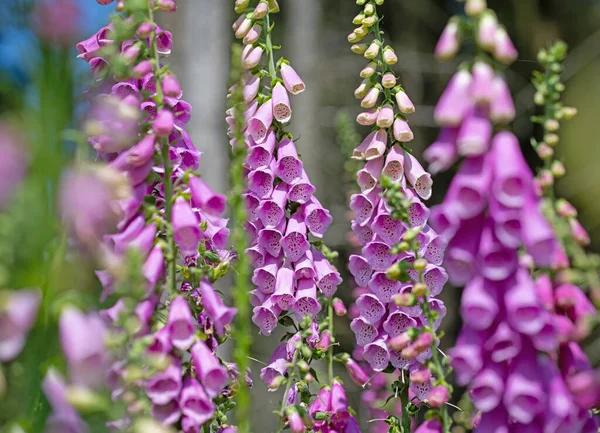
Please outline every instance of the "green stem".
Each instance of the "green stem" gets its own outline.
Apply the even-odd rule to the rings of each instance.
[[[287,406],[288,395],[291,389],[296,371],[295,367],[298,360],[298,354],[300,350],[296,349],[291,363],[292,365],[292,370],[288,376],[285,391],[284,393],[280,410],[280,414],[278,422],[277,433],[281,433],[283,427],[282,423],[285,409]]]
[[[238,311],[232,337],[236,344],[234,352],[234,357],[240,371],[239,390],[237,396],[236,417],[239,433],[250,433],[250,411],[251,401],[248,387],[243,377],[246,371],[252,343],[250,310],[249,305],[248,285],[250,278],[250,263],[249,258],[245,251],[248,245],[248,240],[243,224],[247,217],[244,199],[242,195],[246,188],[243,164],[246,158],[246,146],[243,132],[244,120],[244,110],[242,72],[240,57],[241,48],[235,44],[232,50],[232,81],[238,84],[232,98],[232,105],[234,109],[235,129],[234,134],[236,142],[233,152],[229,175],[230,184],[232,189],[230,201],[232,212],[232,241],[237,254],[237,263],[235,276],[234,303]]]
[[[266,42],[268,57],[269,75],[270,73],[271,80],[275,80],[277,75],[276,76],[276,71],[274,59],[274,53],[271,34],[272,29],[270,23],[270,12],[265,16],[266,38]]]
[[[408,380],[404,385],[401,392],[400,399],[402,407],[402,429],[403,433],[410,433],[411,429],[411,421],[409,413],[410,402],[409,397],[409,385]]]
[[[333,309],[333,298],[330,298],[328,304],[328,327],[330,335],[331,341],[330,345],[328,349],[328,369],[329,383],[333,385],[334,373],[333,364],[334,360],[334,356],[333,343],[335,342],[334,337],[334,332]]]
[[[171,293],[176,293],[177,289],[176,284],[176,247],[171,224],[172,217],[173,195],[172,168],[170,163],[169,144],[168,139],[161,139],[161,157],[164,168],[165,217],[165,222],[167,227],[167,243],[169,247],[169,251],[166,256],[167,266],[167,286]],[[156,30],[153,30],[151,37],[151,49],[153,60],[153,70],[156,83],[156,100],[157,112],[164,108],[164,97],[161,84],[160,63],[160,56],[158,52]],[[149,1],[148,8],[149,22],[154,22],[153,11]]]

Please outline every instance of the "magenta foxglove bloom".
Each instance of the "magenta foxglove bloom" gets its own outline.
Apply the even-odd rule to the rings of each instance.
[[[228,382],[229,378],[227,370],[219,361],[215,354],[211,351],[205,343],[200,341],[195,343],[191,350],[192,362],[198,377],[207,393],[211,397],[216,397]]]
[[[225,306],[223,302],[209,282],[204,279],[200,284],[199,292],[202,298],[203,305],[208,315],[212,321],[216,331],[219,336],[223,336],[226,325],[227,326],[231,323],[237,311],[235,308]]]
[[[17,357],[25,345],[27,336],[30,330],[36,321],[38,309],[41,299],[41,294],[38,290],[30,289],[24,289],[19,291],[11,292],[0,291],[3,296],[4,300],[0,306],[0,361],[5,362],[9,361]]]
[[[194,343],[195,337],[195,321],[187,301],[181,296],[177,296],[171,303],[169,310],[167,325],[170,333],[171,344],[181,350],[186,350]]]

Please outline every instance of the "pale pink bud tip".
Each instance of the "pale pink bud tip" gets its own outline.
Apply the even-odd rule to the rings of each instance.
[[[174,129],[174,122],[175,120],[173,112],[168,109],[163,108],[157,115],[153,125],[153,129],[156,135],[160,137],[168,137],[173,133]]]
[[[333,301],[333,308],[336,315],[342,317],[340,316],[344,316],[347,314],[347,310],[343,302],[340,298],[335,298]]]
[[[296,72],[289,64],[283,63],[281,66],[281,74],[284,85],[288,92],[294,94],[292,95],[297,95],[305,90],[305,84]]]
[[[576,218],[571,218],[569,222],[571,233],[576,242],[582,246],[586,246],[590,244],[590,239],[589,235],[585,229],[581,224]]]
[[[164,95],[168,97],[178,98],[182,96],[182,91],[180,86],[177,80],[173,75],[169,74],[163,78],[162,83],[162,87]]]
[[[447,388],[440,385],[435,387],[430,391],[428,395],[427,402],[431,407],[437,408],[441,407],[448,402],[449,398],[449,392]]]
[[[453,58],[457,53],[460,47],[460,30],[458,24],[454,21],[450,21],[446,26],[435,48],[435,56],[442,60],[448,60]]]

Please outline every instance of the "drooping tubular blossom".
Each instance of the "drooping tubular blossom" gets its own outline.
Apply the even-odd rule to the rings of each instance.
[[[12,360],[18,356],[25,345],[27,336],[30,330],[36,321],[38,309],[41,299],[41,293],[35,289],[24,289],[17,291],[10,291],[4,290],[0,291],[0,362],[7,362]]]
[[[127,17],[127,26],[137,25],[136,36],[131,40],[117,40],[118,35],[129,33],[109,25],[78,45],[79,57],[88,62],[104,93],[86,120],[85,130],[100,162],[109,165],[98,168],[76,167],[62,179],[61,205],[64,218],[72,232],[100,255],[105,269],[97,271],[105,299],[116,294],[118,301],[98,316],[69,308],[63,312],[60,322],[61,343],[67,362],[70,383],[96,388],[107,383],[116,400],[129,393],[132,386],[145,391],[146,405],[157,421],[165,425],[175,425],[186,433],[198,432],[208,422],[216,432],[224,424],[221,404],[233,395],[231,381],[240,375],[234,364],[225,364],[215,353],[237,311],[226,306],[212,285],[228,268],[231,254],[226,248],[229,231],[224,217],[226,197],[213,191],[197,174],[201,155],[184,128],[191,118],[191,105],[182,99],[183,93],[174,75],[154,60],[171,52],[171,34],[151,21],[151,17],[136,13]],[[149,359],[160,359],[162,367],[132,383],[126,379],[132,355],[126,350],[140,339],[148,347],[142,355],[146,366]],[[121,291],[124,264],[133,255],[141,263],[141,295]],[[103,337],[110,328],[111,333],[127,333],[132,340],[117,354],[104,348]],[[44,389],[55,411],[52,419],[64,417],[66,411],[53,396],[56,392]],[[113,77],[111,68],[115,60],[130,65],[129,78],[119,69],[119,79]],[[162,0],[153,3],[160,11],[175,11],[175,2]],[[111,58],[110,51],[102,47],[113,45],[120,59]],[[13,329],[27,332],[24,327],[15,322]],[[117,7],[128,13],[128,7],[119,2]],[[47,383],[57,383],[56,378],[48,376]],[[185,367],[191,358],[193,367]]]
[[[458,384],[468,387],[475,408],[479,414],[475,433],[507,431],[563,431],[584,432],[596,430],[589,410],[594,404],[589,389],[579,388],[577,378],[595,374],[574,338],[574,325],[596,313],[592,304],[578,287],[571,285],[553,286],[553,282],[544,274],[534,279],[524,260],[520,260],[519,249],[524,249],[538,268],[560,267],[562,248],[543,213],[533,175],[524,158],[517,137],[506,131],[492,134],[492,124],[506,124],[514,118],[514,105],[508,88],[502,77],[483,56],[469,70],[460,70],[450,81],[435,110],[435,119],[442,129],[440,138],[424,153],[434,171],[449,169],[459,156],[465,157],[442,204],[432,209],[431,224],[448,242],[444,264],[452,284],[464,287],[460,311],[464,325],[456,345],[450,353]],[[473,18],[479,33],[475,39],[482,49],[488,51],[499,60],[508,63],[517,57],[506,31],[498,26],[492,11],[487,10]],[[488,31],[495,33],[492,43],[488,43]]]
[[[332,297],[341,281],[339,274],[310,242],[311,238],[322,238],[332,221],[331,215],[314,196],[315,189],[310,181],[295,144],[282,126],[290,121],[293,112],[289,94],[296,95],[305,90],[305,84],[286,60],[279,60],[275,77],[265,70],[274,87],[264,87],[260,95],[262,50],[257,53],[260,41],[253,37],[247,40],[254,30],[262,39],[266,34],[264,14],[261,10],[266,3],[261,2],[254,13],[240,16],[233,27],[237,38],[243,39],[242,62],[247,71],[243,78],[246,121],[243,126],[243,135],[247,150],[246,165],[248,190],[245,197],[249,215],[247,227],[252,242],[247,252],[255,269],[252,280],[255,286],[253,321],[264,335],[270,335],[277,325],[279,314],[290,312],[298,321],[309,315],[315,316],[321,308],[317,296]],[[235,136],[235,124],[232,111],[228,111],[229,135]]]

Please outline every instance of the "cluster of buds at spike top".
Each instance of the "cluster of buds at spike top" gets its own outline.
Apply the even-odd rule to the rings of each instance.
[[[237,38],[243,40],[242,63],[246,71],[243,77],[243,84],[244,118],[241,138],[247,147],[246,169],[248,190],[245,196],[249,216],[246,225],[251,245],[247,252],[255,269],[252,280],[257,289],[251,291],[254,308],[253,321],[264,335],[269,335],[277,326],[280,315],[291,313],[295,320],[299,321],[308,316],[316,317],[322,306],[318,299],[320,293],[326,298],[332,297],[341,281],[340,275],[324,256],[311,243],[311,237],[321,239],[332,222],[332,217],[314,195],[315,187],[311,184],[292,138],[283,126],[291,120],[292,110],[289,94],[296,95],[304,91],[306,86],[287,60],[281,58],[275,63],[270,37],[269,19],[273,11],[267,1],[262,1],[253,9],[247,10],[236,4],[236,10],[243,12],[233,26]],[[234,107],[227,111],[231,136],[235,130]],[[246,8],[248,2],[240,2]],[[237,143],[235,137],[230,144]],[[262,63],[263,53],[266,61]]]
[[[144,406],[163,425],[175,425],[186,433],[199,432],[207,422],[216,428],[226,422],[225,413],[234,407],[228,399],[234,394],[233,380],[239,380],[235,365],[222,362],[216,355],[216,348],[223,340],[237,310],[225,306],[211,284],[224,275],[229,266],[230,254],[226,249],[229,231],[224,217],[226,197],[216,193],[196,174],[202,156],[183,127],[190,121],[191,105],[182,99],[182,91],[174,75],[160,63],[160,56],[171,53],[171,33],[158,27],[146,2],[118,3],[126,17],[111,24],[77,45],[79,57],[88,62],[101,90],[85,123],[84,130],[100,161],[108,164],[99,168],[77,167],[63,177],[61,201],[64,218],[76,236],[87,245],[94,243],[105,269],[96,272],[103,287],[103,299],[118,298],[113,306],[97,315],[86,315],[74,309],[66,309],[61,316],[60,338],[69,369],[69,383],[93,390],[107,383],[115,399],[125,405],[131,418],[142,414]],[[58,420],[70,410],[65,405],[65,386],[58,374],[50,374],[44,387]],[[174,10],[175,2],[160,1],[151,6],[153,10]],[[78,418],[74,424],[62,425],[61,431],[83,431]],[[145,395],[147,401],[131,401],[132,393]],[[126,420],[114,420],[116,425],[127,425]],[[184,366],[191,359],[192,368]]]
[[[570,314],[572,319],[548,310],[540,293],[540,282],[535,282],[530,273],[529,266],[546,268],[563,266],[566,254],[544,214],[533,175],[524,158],[518,140],[512,133],[504,131],[493,136],[491,124],[481,113],[506,122],[514,116],[514,108],[506,87],[501,98],[494,94],[499,79],[489,65],[478,60],[471,74],[464,70],[457,73],[442,96],[435,112],[436,120],[444,128],[442,136],[453,130],[453,137],[445,147],[451,150],[441,164],[438,149],[444,148],[440,139],[426,151],[432,165],[445,169],[450,167],[458,155],[466,157],[452,182],[443,204],[432,209],[430,223],[449,242],[444,262],[451,284],[465,287],[461,303],[461,314],[464,326],[451,356],[458,384],[469,388],[474,407],[482,414],[474,431],[480,433],[533,425],[537,432],[558,425],[567,425],[575,431],[587,431],[593,421],[588,411],[590,407],[581,406],[568,386],[570,372],[586,371],[581,351],[573,340],[573,323],[588,320],[591,311],[589,302],[581,292]],[[487,10],[474,28],[482,34],[485,16],[493,16]],[[501,99],[504,107],[500,112],[511,114],[497,117],[495,107]],[[527,257],[519,257],[520,248],[527,252]],[[554,404],[558,398],[564,403],[560,408]],[[582,362],[576,367],[572,364],[575,358]],[[554,299],[550,283],[549,300]]]
[[[430,174],[425,171],[415,157],[403,147],[414,138],[405,115],[415,112],[415,107],[400,85],[391,67],[398,60],[391,47],[383,45],[375,2],[369,0],[353,23],[362,25],[349,36],[350,42],[356,42],[356,35],[373,36],[372,42],[352,46],[352,51],[362,54],[369,62],[361,72],[362,82],[355,92],[356,98],[362,98],[361,106],[369,110],[358,115],[357,122],[361,125],[373,127],[372,132],[353,150],[352,159],[367,161],[357,176],[361,192],[351,196],[350,206],[354,213],[352,228],[358,242],[363,247],[360,254],[350,256],[349,268],[359,289],[354,310],[358,313],[351,323],[358,347],[354,354],[356,358],[366,360],[373,371],[378,372],[391,368],[412,371],[421,367],[432,355],[432,349],[437,343],[433,334],[440,324],[446,310],[443,303],[437,298],[448,278],[441,266],[446,242],[427,225],[429,211],[422,201],[430,198],[432,183]],[[434,380],[428,380],[421,383],[411,383],[411,390],[420,400],[426,400]],[[399,346],[397,341],[411,335],[403,345]]]

